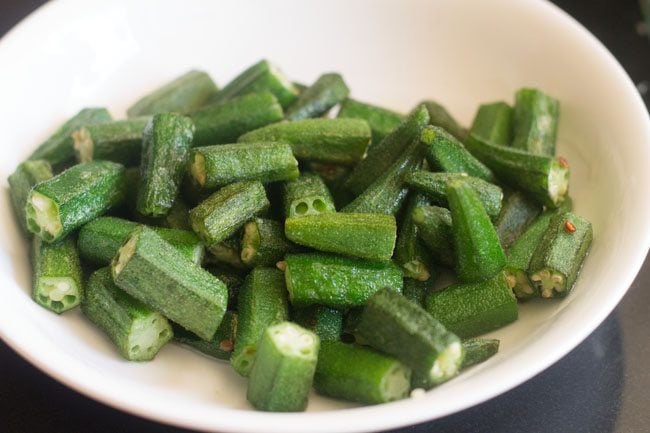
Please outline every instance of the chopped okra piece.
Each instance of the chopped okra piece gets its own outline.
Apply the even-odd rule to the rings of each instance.
[[[461,141],[464,141],[467,135],[467,129],[461,126],[443,106],[434,101],[429,100],[420,103],[425,106],[429,114],[431,125],[441,127]]]
[[[428,200],[423,194],[417,193],[412,193],[410,197],[406,208],[398,229],[393,260],[403,268],[404,276],[410,279],[415,279],[421,281],[427,281],[431,276],[431,257],[426,247],[418,235],[419,230],[412,216],[413,211],[416,207],[428,204]]]
[[[237,269],[241,269],[246,268],[241,260],[241,235],[238,231],[222,241],[207,247],[208,253],[205,259],[205,263],[215,264],[226,264]]]
[[[500,342],[498,339],[476,338],[463,340],[462,344],[465,351],[465,355],[460,369],[463,370],[472,366],[483,362],[495,355],[499,349]]]
[[[144,130],[151,117],[145,116],[125,120],[121,120],[96,124],[86,125],[74,131],[72,137],[77,160],[82,163],[97,160],[106,160],[122,164],[128,167],[140,165]]]
[[[287,252],[296,252],[297,246],[292,244],[285,236],[283,224],[274,220],[259,218],[255,218],[244,225],[243,232],[241,252],[240,254],[242,262],[248,267],[265,266],[273,266],[284,257]]]
[[[289,181],[284,184],[284,197],[283,195],[285,217],[288,218],[296,216],[315,215],[332,212],[336,211],[333,199],[327,187],[321,178],[316,174],[309,173],[302,174],[296,179]]]
[[[237,326],[238,316],[236,312],[226,311],[222,321],[213,338],[208,341],[202,339],[190,332],[177,325],[173,324],[174,336],[174,341],[189,347],[214,358],[224,360],[229,360],[233,350]]]
[[[456,256],[452,228],[452,221],[451,212],[445,208],[433,206],[416,207],[412,212],[413,220],[418,228],[418,235],[427,247],[430,254],[435,262],[450,268],[455,266],[456,262]]]
[[[493,102],[495,103],[481,104],[474,118],[470,131],[470,133],[496,145],[506,146],[510,146],[512,141],[513,127],[513,110],[511,106],[504,102]]]
[[[321,341],[336,341],[340,340],[343,326],[343,311],[325,306],[315,305],[313,306],[293,309],[291,316],[292,321],[312,331],[319,336]]]
[[[553,98],[536,89],[522,88],[515,94],[514,119],[514,137],[511,146],[534,154],[554,157],[559,113],[559,102]]]
[[[53,176],[51,166],[49,162],[45,160],[27,160],[20,164],[13,173],[9,176],[8,180],[13,207],[18,220],[23,229],[28,235],[32,236],[27,227],[25,208],[29,194],[32,188],[39,183],[49,179]]]
[[[495,227],[503,248],[508,249],[512,244],[536,218],[540,214],[542,210],[540,205],[527,197],[519,191],[508,191],[505,195],[499,215],[495,222]]]
[[[339,73],[327,73],[322,75],[309,87],[300,93],[299,97],[287,108],[286,118],[290,120],[297,120],[318,117],[326,113],[333,107],[347,98],[349,93],[349,89]]]
[[[395,128],[401,123],[404,118],[402,114],[380,107],[348,98],[342,104],[336,118],[352,118],[365,120],[368,124],[372,132],[372,137],[371,146],[378,143]]]

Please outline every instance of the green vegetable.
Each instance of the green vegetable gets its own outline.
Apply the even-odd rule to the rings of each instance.
[[[528,198],[522,193],[518,191],[508,191],[503,200],[501,211],[495,222],[495,227],[503,248],[506,249],[514,242],[541,212],[541,207],[536,203]]]
[[[467,130],[459,124],[443,106],[434,101],[429,100],[420,103],[425,106],[429,114],[431,125],[441,127],[461,141],[464,141],[467,135]]]
[[[404,116],[400,114],[390,110],[362,102],[349,98],[347,98],[342,104],[337,116],[339,118],[352,118],[365,120],[371,128],[372,136],[371,146],[379,142],[403,121]]]
[[[241,251],[241,234],[236,231],[235,233],[222,241],[207,247],[209,253],[206,257],[206,261],[210,263],[221,263],[229,265],[237,269],[242,269],[245,267],[240,257]]]
[[[514,135],[512,146],[538,155],[553,157],[555,153],[555,149],[559,112],[559,102],[553,98],[536,89],[522,88],[515,94],[514,119]]]
[[[334,106],[346,99],[349,93],[349,89],[340,74],[336,73],[327,73],[322,75],[309,87],[299,94],[299,98],[288,107],[286,115],[287,119],[292,120],[297,120],[318,117],[328,112]]]
[[[460,370],[463,370],[472,366],[483,362],[493,356],[498,352],[500,341],[496,339],[476,338],[465,340],[462,343],[465,352],[465,356]]]
[[[292,313],[292,321],[315,333],[319,337],[321,341],[336,341],[340,340],[343,324],[343,312],[340,310],[318,305],[295,309]]]
[[[430,266],[431,258],[425,246],[418,236],[419,230],[412,217],[412,212],[416,207],[425,205],[429,202],[426,197],[420,193],[416,193],[411,195],[403,217],[399,226],[393,260],[403,268],[404,276],[410,278],[425,281],[429,279],[431,275]]]
[[[434,206],[425,206],[415,208],[412,212],[413,220],[418,229],[418,235],[423,242],[428,247],[428,251],[436,262],[450,268],[455,266],[456,262],[456,258],[452,228],[452,220],[451,213],[448,209]]]
[[[480,105],[469,132],[495,145],[510,146],[512,141],[513,129],[513,110],[511,106],[504,102],[493,102],[495,103],[484,104]]]
[[[173,325],[174,333],[174,340],[179,343],[185,345],[214,358],[225,360],[229,360],[233,349],[237,326],[238,315],[234,312],[226,311],[222,321],[213,338],[208,341],[201,339],[190,332],[177,325]]]
[[[296,216],[313,215],[335,212],[336,210],[332,197],[327,187],[318,175],[310,173],[302,174],[296,179],[289,181],[284,184],[284,213],[287,218]]]
[[[21,163],[16,169],[8,178],[13,208],[17,218],[25,233],[31,236],[27,226],[26,213],[25,208],[28,198],[30,192],[34,186],[43,181],[50,179],[53,175],[50,163],[45,160],[28,160]]]
[[[294,251],[298,248],[286,239],[282,223],[273,220],[260,218],[255,218],[244,225],[240,256],[242,261],[247,267],[264,266],[274,266],[276,262],[280,261],[287,252]]]
[[[136,166],[140,165],[144,130],[151,117],[138,117],[130,119],[86,125],[72,132],[73,145],[78,161],[82,163],[97,160],[106,160],[116,162],[128,166]]]
[[[411,278],[404,278],[402,293],[405,298],[419,305],[423,306],[425,297],[428,292],[435,289],[436,277],[437,276],[433,275],[426,281],[421,281]]]

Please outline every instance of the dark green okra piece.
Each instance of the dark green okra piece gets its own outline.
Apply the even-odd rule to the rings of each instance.
[[[248,221],[268,208],[269,204],[263,185],[259,182],[245,181],[231,184],[217,191],[190,211],[190,222],[193,229],[209,248],[231,236]]]
[[[112,121],[110,113],[104,108],[84,108],[58,128],[45,142],[41,143],[35,151],[30,155],[29,160],[35,160],[44,159],[54,166],[71,161],[75,156],[71,134],[76,130],[84,126],[102,123],[106,123]]]
[[[83,293],[82,280],[82,271],[78,253],[74,240],[70,237],[55,243],[46,243],[40,237],[35,236],[32,241],[32,259],[33,275],[32,298],[40,305],[49,310],[59,314],[77,306],[81,301]]]
[[[513,110],[511,106],[504,102],[494,102],[480,105],[470,129],[470,133],[496,145],[506,146],[510,146],[512,142],[513,126]]]
[[[513,147],[535,154],[553,157],[555,153],[555,148],[559,114],[559,102],[553,98],[536,89],[522,88],[515,94],[514,119],[514,135],[512,143]]]
[[[140,226],[132,231],[127,241],[119,250],[111,265],[113,279],[117,286],[153,309],[160,312],[166,317],[205,340],[212,339],[221,322],[227,306],[228,296],[226,286],[214,276],[186,258],[154,231],[144,226]]]
[[[196,70],[190,70],[144,96],[127,109],[127,113],[128,117],[134,117],[146,115],[152,115],[160,113],[171,112],[186,114],[193,112],[205,105],[210,98],[219,90],[207,72]]]
[[[543,298],[560,297],[566,296],[571,290],[577,278],[589,250],[593,237],[593,232],[591,223],[582,217],[572,213],[568,212],[556,215],[552,219],[531,259],[528,271],[529,278],[537,288]]]
[[[116,286],[113,282],[110,267],[105,267],[94,272],[90,277],[87,284],[81,308],[85,316],[103,331],[115,344],[125,359],[132,361],[148,361],[153,359],[158,352],[173,336],[171,325],[165,317],[147,306]]]
[[[519,189],[526,193],[540,203],[548,207],[555,208],[564,200],[568,191],[569,173],[569,167],[567,161],[563,158],[556,158],[540,155],[535,155],[519,149],[495,145],[488,142],[471,133],[464,145],[480,160],[492,170],[496,176],[513,188]]]
[[[379,142],[402,122],[404,116],[396,112],[380,107],[362,102],[349,98],[347,98],[342,104],[337,116],[339,118],[352,118],[365,120],[370,127],[372,134],[371,146]]]
[[[34,186],[41,182],[49,179],[53,176],[51,166],[49,162],[45,160],[28,160],[21,163],[16,169],[8,178],[13,208],[17,218],[25,233],[31,236],[27,226],[25,207],[27,203],[28,197],[30,192]]]
[[[95,265],[104,266],[108,265],[115,256],[122,245],[128,238],[130,233],[137,227],[138,223],[115,217],[99,217],[84,225],[79,232],[77,244],[82,259]],[[201,265],[204,255],[205,249],[199,238],[192,231],[157,227],[151,227],[155,232],[180,252],[185,258]]]
[[[434,101],[429,100],[420,103],[425,106],[429,114],[431,125],[441,127],[462,142],[464,141],[467,135],[467,129],[461,126],[443,106]]]
[[[242,270],[226,264],[218,263],[216,264],[205,264],[203,265],[205,269],[220,280],[226,285],[228,293],[228,310],[237,310],[238,297],[242,286],[243,286],[246,275]]]
[[[243,232],[240,257],[242,262],[248,267],[265,266],[273,266],[282,259],[287,252],[294,252],[298,248],[286,239],[283,224],[274,220],[259,218],[255,218],[244,225]]]
[[[448,199],[446,193],[447,183],[453,180],[462,180],[468,184],[478,196],[490,218],[495,219],[498,217],[502,205],[503,193],[502,189],[496,185],[475,177],[468,176],[462,173],[449,173],[437,172],[435,173],[424,170],[419,170],[411,173],[406,176],[406,183],[410,186],[423,193],[436,205],[448,207]]]
[[[421,281],[425,281],[429,279],[431,275],[431,258],[425,246],[418,235],[419,231],[412,217],[412,212],[416,207],[428,204],[427,198],[423,195],[419,193],[413,193],[410,197],[403,217],[399,225],[393,260],[403,268],[404,276]]]
[[[367,157],[356,165],[344,183],[345,188],[355,194],[360,194],[365,190],[380,177],[389,170],[392,165],[405,153],[407,148],[412,145],[415,140],[419,139],[422,130],[429,122],[429,116],[428,112],[424,106],[418,106],[403,122],[384,138],[381,142],[374,145],[368,150]]]
[[[326,396],[369,404],[376,404],[403,399],[407,397],[410,390],[411,369],[396,359],[367,347],[332,341],[322,341],[318,357],[318,362],[314,379],[314,387],[318,393]]]
[[[235,233],[222,241],[207,247],[208,253],[206,256],[206,262],[212,264],[226,264],[237,269],[244,269],[245,267],[241,259],[241,240],[242,236],[240,232],[236,231]]]
[[[516,320],[518,316],[517,301],[506,281],[505,274],[501,272],[489,280],[476,283],[450,285],[443,290],[430,292],[425,299],[425,308],[430,315],[439,321],[450,331],[462,338],[471,338],[500,328]]]
[[[495,355],[498,351],[500,343],[499,339],[476,338],[472,338],[463,341],[462,344],[465,351],[465,355],[460,369],[463,370],[472,366],[483,362]]]
[[[315,215],[334,212],[336,211],[333,199],[327,187],[321,178],[316,174],[310,173],[306,173],[301,175],[296,179],[289,181],[284,184],[284,213],[286,218],[297,216]]]
[[[470,153],[464,147],[454,136],[443,129],[435,126],[429,126],[424,128],[421,134],[420,139],[425,149],[425,155],[431,171],[440,171],[452,173],[465,173],[470,176],[482,179],[488,182],[494,182],[495,178],[491,170],[478,160]]]
[[[317,334],[321,341],[336,341],[340,340],[343,326],[343,311],[325,306],[315,305],[308,307],[293,309],[291,316],[292,321]]]
[[[413,220],[418,228],[418,235],[427,247],[429,253],[435,262],[450,268],[456,266],[456,258],[452,228],[452,221],[451,212],[445,208],[433,206],[416,207],[412,212]]]
[[[461,282],[475,282],[488,280],[493,277],[505,267],[506,257],[501,245],[497,234],[478,196],[469,184],[462,180],[453,180],[448,183],[447,194],[452,220],[452,230],[457,261],[456,266],[457,276]]]
[[[257,63],[249,67],[232,80],[215,95],[209,100],[210,104],[216,104],[223,103],[235,97],[252,93],[271,92],[277,99],[283,108],[287,107],[296,100],[298,93],[297,89],[276,66],[273,65],[266,60],[262,60]]]
[[[192,148],[190,159],[190,172],[193,179],[201,188],[212,189],[240,181],[251,181],[270,182],[296,179],[299,174],[298,163],[292,153],[291,148],[287,143],[271,142],[257,142],[253,143],[239,143]]]
[[[122,164],[128,167],[140,165],[144,129],[152,117],[138,117],[135,118],[82,126],[71,134],[74,144],[73,144],[77,159],[80,163],[98,160],[106,160]]]
[[[327,73],[322,75],[309,87],[299,94],[297,99],[287,109],[286,118],[290,120],[299,120],[318,117],[326,113],[333,107],[346,99],[349,93],[349,89],[340,74],[336,73]]]
[[[142,151],[142,157],[136,210],[141,214],[155,217],[167,215],[177,197],[188,160],[191,146],[194,127],[189,118],[173,113],[162,113],[154,115],[145,128],[143,136]]]
[[[174,341],[189,347],[214,358],[224,360],[229,360],[233,350],[237,326],[238,316],[236,312],[226,311],[222,321],[213,338],[208,341],[202,339],[190,332],[177,325],[173,325],[174,337]]]
[[[322,251],[362,258],[370,260],[388,260],[392,257],[396,239],[396,221],[392,215],[351,213],[325,213],[318,215],[311,215],[288,218],[285,222],[285,233],[288,239],[300,245],[307,246]]]
[[[378,262],[317,253],[309,254],[288,254],[285,258],[285,262],[280,262],[285,272],[286,284],[292,306],[299,307],[317,304],[343,309],[364,305],[369,297],[377,291],[385,287],[389,287],[400,292],[403,284],[401,269],[391,262]]]
[[[427,281],[421,281],[411,278],[404,278],[402,293],[404,297],[419,305],[424,306],[424,301],[427,293],[435,289],[436,279],[436,275],[434,273]]]
[[[326,162],[345,165],[350,165],[358,162],[363,158],[371,138],[371,130],[365,121],[357,119],[337,119],[319,118],[275,123],[247,133],[238,138],[240,142],[275,141],[289,143],[296,158],[303,160]]]
[[[506,193],[502,202],[501,210],[494,224],[503,248],[507,250],[512,244],[535,219],[541,213],[542,209],[540,205],[526,197],[522,192],[510,190]]]
[[[241,96],[220,104],[208,106],[194,113],[190,116],[196,127],[193,144],[195,146],[203,146],[235,142],[240,136],[246,133],[283,119],[283,111],[277,99],[269,92],[253,93]]]
[[[369,298],[367,303],[356,326],[355,335],[359,335],[365,343],[387,354],[395,357],[413,369],[419,386],[429,388],[445,381],[456,375],[460,368],[464,353],[460,339],[431,316],[419,305],[390,289],[382,289]]]
[[[95,161],[76,165],[50,179],[38,184],[30,191],[25,209],[28,229],[48,242],[52,242],[60,239],[72,231],[99,216],[113,207],[120,204],[125,196],[125,171],[122,165],[107,161]]]
[[[305,410],[312,384],[317,362],[320,342],[317,335],[291,322],[284,322],[270,327],[263,333],[259,346],[259,353],[250,375],[247,392],[247,399],[256,409],[277,412],[292,412]]]
[[[288,308],[287,293],[282,272],[274,268],[263,268],[259,267],[252,270],[248,275],[238,297],[238,323],[234,349],[231,359],[232,366],[240,375],[245,376],[249,375],[255,361],[259,342],[264,332],[268,327],[288,319]]]

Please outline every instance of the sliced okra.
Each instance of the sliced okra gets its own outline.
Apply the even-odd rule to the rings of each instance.
[[[429,114],[431,125],[441,127],[462,142],[464,141],[467,135],[467,129],[461,126],[442,105],[434,101],[428,100],[421,103],[425,106]]]
[[[123,120],[85,125],[72,132],[73,147],[78,161],[82,163],[97,160],[106,160],[122,164],[128,167],[140,165],[144,129],[152,117],[145,116]]]
[[[465,355],[460,369],[463,370],[472,366],[483,362],[495,355],[499,349],[500,342],[498,339],[478,338],[473,338],[462,341],[462,345],[465,350]]]
[[[224,360],[229,360],[233,350],[237,326],[238,316],[236,312],[226,311],[222,321],[212,339],[208,341],[202,339],[190,332],[177,325],[173,325],[174,337],[174,341],[189,347],[214,358]]]
[[[284,184],[284,213],[286,218],[297,216],[315,215],[334,212],[336,211],[333,199],[327,187],[319,175],[311,173],[302,174],[296,179],[289,181]]]
[[[25,233],[31,236],[31,232],[28,231],[25,208],[30,191],[36,185],[41,182],[49,179],[53,176],[51,166],[49,162],[45,160],[27,160],[20,164],[12,174],[8,178],[13,208],[17,218]]]
[[[512,142],[513,128],[513,109],[509,104],[500,101],[497,102],[480,105],[470,129],[470,133],[482,138],[487,141],[496,145],[506,146],[510,146]]]
[[[365,120],[370,127],[372,134],[371,146],[379,142],[403,121],[404,116],[391,110],[355,100],[348,97],[341,105],[337,118],[352,118]]]
[[[428,204],[428,200],[423,194],[417,193],[413,193],[410,197],[403,217],[399,225],[393,259],[398,264],[403,268],[404,276],[411,279],[415,279],[421,281],[427,281],[431,276],[431,258],[424,244],[418,235],[419,230],[413,219],[412,212],[416,207]]]
[[[534,201],[526,197],[522,192],[518,191],[508,190],[504,197],[501,210],[494,224],[503,248],[507,250],[510,246],[537,217],[541,213],[542,209],[540,205]]]
[[[325,306],[315,305],[313,306],[293,309],[291,316],[292,321],[310,330],[320,337],[320,341],[336,341],[340,340],[343,326],[343,311]]]
[[[287,109],[286,118],[290,120],[298,120],[318,117],[326,113],[333,107],[346,99],[349,93],[349,89],[340,74],[336,73],[327,73],[320,76],[311,86],[304,90],[292,104]]]
[[[454,267],[456,263],[456,257],[453,237],[451,212],[445,208],[433,206],[423,206],[414,208],[412,214],[413,220],[418,228],[418,235],[427,247],[434,261],[447,267]]]
[[[555,155],[555,150],[559,113],[559,102],[555,99],[536,89],[522,88],[515,94],[514,119],[514,134],[512,146],[534,154],[552,157]]]
[[[285,237],[283,224],[274,220],[259,218],[255,218],[246,223],[243,228],[243,232],[240,257],[242,262],[248,267],[265,266],[273,266],[284,257],[287,252],[295,251],[298,248]]]

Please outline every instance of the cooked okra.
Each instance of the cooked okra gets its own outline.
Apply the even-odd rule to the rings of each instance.
[[[559,102],[553,98],[536,89],[525,88],[518,90],[515,96],[514,117],[514,134],[512,146],[538,155],[543,155],[551,157],[555,156],[555,149],[559,111]]]
[[[333,107],[346,99],[349,93],[349,89],[340,74],[336,73],[327,73],[322,75],[309,87],[300,93],[299,97],[287,109],[286,118],[290,120],[298,120],[317,117],[325,114]]]
[[[189,347],[214,358],[224,360],[229,360],[233,351],[238,321],[238,316],[236,312],[226,311],[219,327],[211,340],[207,341],[200,338],[194,334],[177,325],[172,325],[174,341]]]
[[[428,112],[430,119],[430,125],[441,127],[462,142],[464,141],[467,135],[467,129],[460,125],[443,106],[436,102],[431,100],[427,100],[420,103],[425,106]]]
[[[98,160],[106,160],[116,162],[128,166],[138,166],[140,163],[144,130],[151,118],[144,116],[130,119],[86,125],[72,132],[73,144],[77,159],[80,163]]]
[[[475,338],[463,340],[462,344],[465,351],[465,356],[461,365],[461,371],[472,366],[483,362],[495,355],[498,351],[500,343],[499,339]]]
[[[242,262],[248,267],[265,266],[273,266],[284,257],[286,253],[297,251],[297,246],[293,244],[285,237],[283,224],[274,220],[259,218],[255,218],[244,225],[243,232],[240,257]]]
[[[495,222],[495,227],[503,248],[507,250],[510,246],[536,218],[541,212],[541,206],[537,203],[527,197],[519,191],[508,191],[503,200],[501,210]]]
[[[421,207],[416,207],[412,212],[412,217],[414,222],[418,228],[418,235],[423,242],[428,247],[428,251],[436,262],[450,268],[454,267],[456,263],[456,258],[452,228],[452,220],[451,213],[448,209],[434,206],[425,206]]]
[[[8,178],[13,208],[19,223],[27,234],[31,236],[32,233],[28,231],[25,209],[29,194],[33,187],[41,182],[49,179],[53,176],[51,166],[49,162],[45,160],[27,160],[20,164],[12,174]]]
[[[241,269],[246,268],[241,260],[241,234],[237,230],[235,233],[222,241],[207,247],[208,255],[207,253],[205,262],[211,264],[226,264],[235,268],[236,269]]]
[[[482,104],[477,111],[470,129],[470,133],[496,145],[507,146],[511,145],[513,130],[513,110],[511,106],[504,102],[493,102],[495,103]]]
[[[348,98],[342,103],[337,118],[352,118],[365,120],[368,124],[372,132],[372,137],[371,146],[379,142],[395,128],[405,119],[403,115],[388,109],[358,101],[354,99]]]
[[[423,206],[428,204],[428,200],[423,194],[415,193],[410,197],[397,233],[393,260],[402,267],[405,277],[415,279],[421,281],[427,281],[431,276],[431,258],[427,249],[418,234],[419,230],[413,218],[412,212],[419,206]]]
[[[312,173],[301,174],[297,179],[289,181],[284,184],[284,193],[283,197],[284,205],[284,214],[286,218],[297,216],[314,215],[333,212],[337,211],[330,192],[320,176]]]
[[[291,315],[292,321],[315,333],[320,338],[321,342],[326,341],[338,341],[341,337],[343,325],[343,311],[325,306],[315,305],[302,308],[294,308]]]

